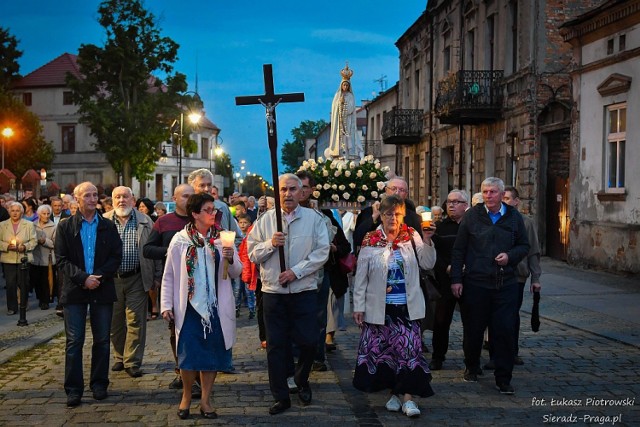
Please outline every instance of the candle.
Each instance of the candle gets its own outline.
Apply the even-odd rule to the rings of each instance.
[[[430,212],[423,212],[421,213],[422,221],[422,228],[429,228],[431,224],[432,218],[432,213]]]
[[[220,232],[220,237],[222,244],[222,246],[226,248],[233,247],[236,233],[233,231],[228,231],[224,230]],[[229,262],[225,257],[223,264],[223,279],[227,280],[228,276],[228,272]]]
[[[14,245],[15,247],[16,243],[16,239],[12,239],[11,241],[11,245]]]

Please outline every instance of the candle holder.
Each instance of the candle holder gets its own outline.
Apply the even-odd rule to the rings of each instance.
[[[236,235],[235,231],[228,231],[224,230],[220,232],[220,237],[223,248],[233,247],[235,239],[235,235]],[[228,272],[229,262],[225,257],[223,264],[223,278],[224,280],[228,279]]]

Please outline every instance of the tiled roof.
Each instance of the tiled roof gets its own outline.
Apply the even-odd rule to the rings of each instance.
[[[55,87],[66,86],[66,79],[67,71],[80,78],[80,74],[77,62],[77,56],[69,53],[64,53],[50,62],[28,74],[13,84],[13,89],[44,87]]]

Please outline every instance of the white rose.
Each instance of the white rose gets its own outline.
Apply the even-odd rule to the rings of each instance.
[[[350,194],[346,192],[344,194],[343,192],[343,197],[346,201],[347,200],[350,198]]]
[[[344,191],[346,187],[344,186],[346,185],[341,185],[337,188],[341,191]]]
[[[324,161],[323,157],[318,157],[317,162],[320,163],[324,163],[325,159]]]
[[[305,162],[304,160],[302,166],[305,168],[309,167],[309,162],[305,160]]]
[[[325,190],[329,190],[331,188],[330,184],[326,183],[323,185],[323,189]]]
[[[372,198],[377,199],[378,197],[378,192],[376,191],[372,191],[371,194]]]
[[[324,177],[328,177],[329,175],[329,174],[327,170],[323,170],[323,171],[322,173]]]
[[[339,201],[339,196],[336,194],[334,194],[331,196],[332,200],[337,201],[335,202]]]
[[[311,166],[311,170],[314,171],[315,171],[317,166],[314,164],[312,165]]]
[[[363,171],[362,170],[358,170],[356,174],[356,175],[358,178],[362,178],[363,174]]]
[[[336,168],[336,162],[337,164],[336,160],[333,160],[330,165],[331,168],[334,169]]]
[[[317,184],[316,187],[317,190],[321,190],[323,188],[322,184]]]
[[[355,169],[356,165],[354,161],[351,161],[349,164],[349,168],[351,169]]]
[[[378,189],[379,190],[383,190],[385,187],[385,183],[380,181],[376,183],[376,185]]]
[[[365,197],[361,195],[357,197],[357,200],[359,203],[363,203],[365,201]]]
[[[377,176],[378,175],[374,172],[371,172],[369,176],[370,179],[375,179]]]
[[[349,187],[352,189],[355,189],[356,188],[356,184],[354,183],[349,183]]]
[[[312,194],[312,196],[316,199],[318,199],[319,198],[321,193],[318,191],[314,191]]]
[[[389,166],[385,166],[380,169],[384,172],[388,172],[390,169],[390,167]]]
[[[361,166],[365,164],[366,162],[365,158],[362,158],[359,162],[359,163]]]
[[[338,190],[336,189],[338,188],[336,184],[334,184],[330,187],[334,190]]]
[[[339,169],[335,171],[334,174],[335,177],[338,177],[342,175],[342,171],[343,170]]]
[[[363,185],[362,188],[363,191],[367,191],[368,190],[368,186],[367,185]]]
[[[345,170],[344,173],[345,177],[347,177],[347,178],[351,176],[351,171],[349,170]]]

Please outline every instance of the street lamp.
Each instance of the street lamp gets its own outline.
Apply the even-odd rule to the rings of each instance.
[[[41,188],[40,195],[42,198],[45,194],[46,190],[46,181],[47,173],[45,168],[41,168],[40,173],[40,179],[41,177],[40,184]]]
[[[4,157],[5,141],[12,137],[14,134],[13,128],[7,127],[2,130],[3,139],[2,144],[2,169],[6,168],[5,167]]]
[[[180,114],[179,128],[178,155],[178,174],[179,176],[178,183],[181,184],[183,180],[182,171],[182,157],[184,129],[184,118],[185,114],[183,105],[180,106],[182,110]],[[193,124],[197,124],[200,120],[202,118],[202,114],[196,111],[190,111],[187,115],[189,121]],[[194,97],[199,104],[200,100],[199,95],[195,92],[191,91],[187,91],[182,95],[185,96],[191,94],[195,95]],[[173,134],[177,124],[175,120],[171,128]]]

